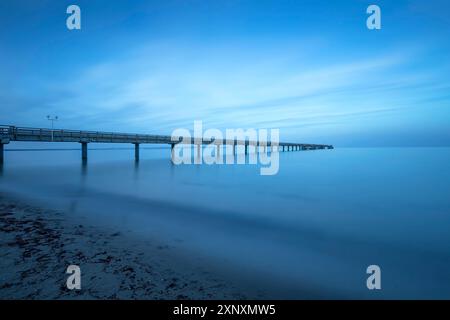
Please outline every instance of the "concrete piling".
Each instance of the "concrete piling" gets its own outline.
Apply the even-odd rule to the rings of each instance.
[[[139,159],[139,153],[140,147],[139,143],[134,143],[135,149],[135,160],[138,161]]]
[[[4,162],[4,144],[2,143],[0,143],[0,164],[1,166]]]
[[[82,150],[81,148],[82,154],[82,160],[87,160],[87,142],[81,142]]]
[[[221,144],[217,144],[217,150],[216,148],[217,152],[216,154],[218,158],[219,157],[220,157],[222,145]]]

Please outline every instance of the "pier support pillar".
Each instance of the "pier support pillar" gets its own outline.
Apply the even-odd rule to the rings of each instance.
[[[245,153],[247,156],[248,152],[248,145],[249,144],[245,143]]]
[[[233,155],[236,155],[236,141],[234,141],[233,146]]]
[[[81,148],[82,154],[82,160],[85,160],[83,161],[87,160],[87,142],[81,142],[81,144],[82,150]]]
[[[0,143],[0,164],[1,166],[4,162],[4,144],[2,143]]]
[[[139,149],[140,151],[140,147],[139,143],[134,143],[135,149],[135,161],[139,161],[139,156],[140,154]]]
[[[174,143],[170,144],[171,146],[171,158],[173,162],[174,156],[174,150],[175,144]]]
[[[221,147],[222,145],[221,144],[217,144],[216,148],[217,147],[216,151],[217,149],[217,154],[216,152],[217,157],[220,157]]]

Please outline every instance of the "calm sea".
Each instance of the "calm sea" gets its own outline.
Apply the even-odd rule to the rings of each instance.
[[[134,149],[90,150],[88,164],[81,165],[80,150],[6,151],[0,178],[0,190],[21,194],[39,201],[49,207],[63,209],[69,214],[87,216],[94,225],[110,225],[138,237],[156,237],[190,254],[207,260],[230,279],[266,292],[274,298],[450,298],[450,148],[340,148],[329,150],[280,153],[279,174],[272,176],[261,176],[257,165],[173,165],[170,160],[170,149],[141,149],[141,161],[134,163]],[[366,286],[368,265],[378,265],[381,269],[381,290],[368,290]],[[8,148],[22,148],[20,144],[10,144]],[[79,148],[70,144],[60,146]]]

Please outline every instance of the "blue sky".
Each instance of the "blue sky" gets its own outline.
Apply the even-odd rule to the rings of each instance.
[[[341,146],[450,146],[450,1],[423,1],[299,1],[274,0],[242,1],[235,0],[211,1],[206,0],[122,1],[18,1],[2,0],[0,6],[0,123],[27,126],[48,126],[47,114],[58,115],[60,119],[56,126],[65,128],[170,134],[176,127],[192,128],[193,120],[203,120],[204,127],[227,128],[279,128],[282,140],[316,143],[330,143]],[[366,7],[371,4],[380,5],[382,12],[382,30],[372,32],[366,28]],[[82,30],[69,31],[66,27],[66,9],[72,3],[81,7]]]

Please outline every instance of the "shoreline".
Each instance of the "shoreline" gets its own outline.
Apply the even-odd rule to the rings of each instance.
[[[174,247],[154,240],[138,239],[108,227],[101,228],[84,223],[83,218],[75,218],[62,211],[46,209],[31,205],[8,194],[1,192],[0,197],[0,237],[1,241],[0,264],[0,299],[192,299],[247,299],[256,297],[243,293],[241,289],[215,275],[196,259],[183,256]],[[66,268],[72,264],[79,265],[81,270],[81,290],[69,290],[66,286],[67,277]]]

